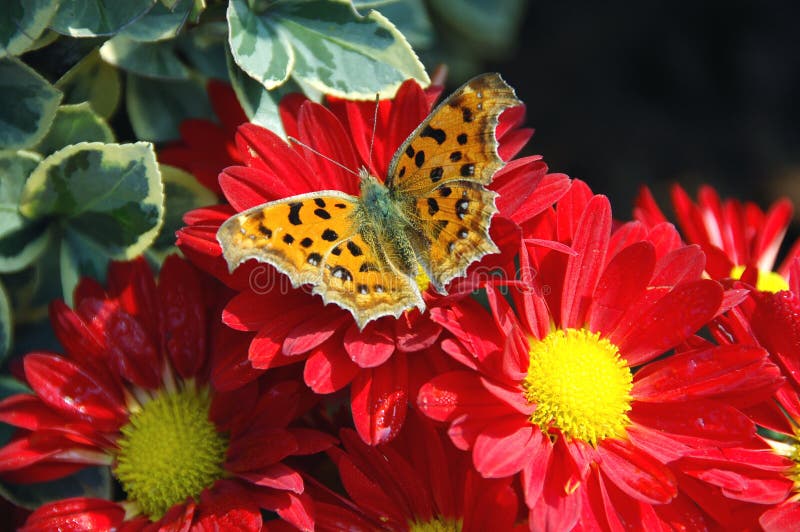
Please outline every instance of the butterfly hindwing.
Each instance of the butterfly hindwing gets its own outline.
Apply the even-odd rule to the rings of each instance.
[[[417,128],[400,147],[391,161],[386,182],[388,187],[395,189],[398,193],[419,196],[452,180],[468,180],[486,185],[503,163],[497,153],[495,130],[500,114],[507,108],[521,104],[510,87],[496,73],[480,75],[469,81],[438,106]]]
[[[337,243],[353,235],[354,229],[351,216],[356,207],[357,198],[337,191],[324,191],[300,195],[260,205],[233,216],[223,223],[216,235],[231,271],[247,259],[254,259],[271,264],[288,276],[294,286],[319,283],[323,276],[323,260]]]
[[[435,189],[426,196],[416,200],[414,213],[409,215],[417,219],[416,225],[424,229],[416,237],[415,245],[418,259],[423,266],[436,289],[441,292],[446,284],[453,278],[464,274],[470,264],[487,254],[499,252],[489,235],[489,226],[493,215],[496,211],[495,202],[496,193],[476,183],[465,181],[453,181]]]
[[[387,315],[399,316],[402,312],[415,306],[423,310],[424,304],[416,283],[407,276],[397,272],[380,257],[375,249],[367,244],[360,234],[355,234],[350,238],[337,244],[325,258],[321,282],[314,287],[314,293],[320,294],[325,302],[334,302],[351,311],[359,327],[363,327],[370,320]]]

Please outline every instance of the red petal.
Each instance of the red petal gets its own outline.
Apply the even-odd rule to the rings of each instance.
[[[207,92],[216,116],[218,117],[225,130],[231,132],[235,131],[238,126],[249,121],[247,116],[239,103],[237,96],[232,87],[226,83],[214,79],[210,79],[207,85]]]
[[[120,526],[124,520],[125,510],[116,503],[102,499],[80,498],[71,498],[43,505],[34,511],[20,530],[26,532],[59,530],[65,532],[91,530],[112,530]]]
[[[33,353],[25,357],[24,364],[27,381],[41,399],[52,407],[74,417],[92,423],[96,430],[114,431],[127,421],[127,412],[120,391],[116,387],[108,388],[105,383],[99,382],[93,374],[70,361],[57,356]]]
[[[200,501],[191,530],[204,531],[233,530],[260,530],[262,526],[262,520],[259,506],[254,502],[247,491],[235,482],[224,480],[216,483],[211,489],[204,490],[201,494]]]
[[[514,219],[514,215],[528,200],[533,193],[538,194],[537,187],[547,171],[547,165],[541,160],[541,156],[532,156],[511,161],[494,175],[491,188],[500,194],[496,203],[498,211],[505,217]],[[531,217],[531,210],[526,208],[527,214]],[[550,205],[544,204],[543,208]],[[535,201],[541,201],[537,197]]]
[[[534,447],[533,441],[530,446],[530,452],[531,456],[529,461],[523,470],[521,480],[526,502],[529,508],[533,507],[539,499],[543,491],[554,447],[550,440],[544,436],[541,430],[535,430],[532,439],[537,440]]]
[[[572,245],[579,255],[568,257],[562,296],[560,327],[582,327],[586,320],[586,313],[602,270],[610,236],[611,222],[611,208],[608,199],[603,196],[595,196],[587,204],[576,230]]]
[[[568,242],[572,240],[580,220],[586,210],[587,205],[594,195],[588,185],[580,179],[576,179],[572,181],[569,189],[558,202],[558,207],[556,212],[557,218],[557,240],[564,242]]]
[[[320,177],[316,175],[301,155],[296,151],[283,139],[268,129],[252,124],[243,124],[238,128],[236,136],[236,143],[240,153],[244,156],[246,165],[254,169],[263,170],[269,180],[262,185],[269,190],[283,190],[288,186],[288,196],[322,189]],[[265,198],[258,199],[258,194],[254,194],[249,201],[255,205],[265,202]],[[296,135],[286,127],[287,134]]]
[[[405,313],[396,320],[395,329],[395,341],[398,350],[406,352],[414,352],[426,349],[434,344],[438,338],[442,330],[441,326],[431,320],[428,315],[421,315],[416,308],[411,311]]]
[[[659,260],[651,285],[656,286],[673,286],[682,282],[693,281],[701,278],[705,263],[705,257],[700,247],[694,245],[679,248],[668,253]]]
[[[313,102],[308,101],[301,106],[298,118],[298,134],[299,140],[315,150],[353,172],[357,172],[361,165],[349,136],[339,120],[326,108]],[[317,154],[309,152],[301,146],[296,149],[303,151],[307,163],[311,168],[314,176],[324,176],[325,188],[338,190],[348,193],[357,193],[358,178],[337,165]]]
[[[396,353],[388,362],[376,368],[364,369],[354,379],[351,389],[351,403],[353,419],[358,432],[363,441],[373,445],[388,442],[394,438],[402,426],[407,411],[408,395],[408,368],[405,353]]]
[[[523,469],[529,462],[534,451],[540,447],[541,443],[539,436],[540,430],[534,428],[524,416],[516,415],[500,419],[493,420],[492,424],[477,437],[473,450],[473,461],[476,468],[485,478],[500,478],[512,475]]]
[[[282,463],[276,463],[257,471],[249,471],[238,474],[239,477],[248,481],[256,485],[283,491],[290,491],[296,493],[301,493],[305,490],[303,480],[298,472]]]
[[[240,212],[265,203],[293,195],[293,190],[287,185],[287,181],[272,174],[267,170],[242,166],[232,166],[224,169],[219,177],[220,186],[229,202],[236,211]]]
[[[206,311],[203,299],[204,287],[196,270],[185,261],[174,255],[164,261],[160,274],[158,289],[163,311],[163,323],[166,346],[171,361],[180,376],[186,379],[193,377],[205,366],[208,346],[206,337],[207,333]]]
[[[635,200],[634,218],[643,222],[647,226],[652,227],[660,223],[664,223],[668,221],[655,200],[650,189],[646,186],[640,186],[638,195]]]
[[[764,528],[765,532],[782,532],[790,530],[800,522],[800,502],[796,501],[787,501],[787,502],[769,510],[764,513],[759,520],[759,524]]]
[[[282,345],[288,333],[298,325],[308,315],[309,309],[307,305],[299,308],[293,308],[267,322],[261,327],[250,345],[249,358],[255,369],[266,369],[279,365],[296,361],[295,356],[282,361],[280,356]]]
[[[544,211],[563,197],[569,190],[571,186],[570,178],[566,174],[554,173],[545,175],[538,184],[534,193],[528,196],[524,204],[520,205],[514,213],[510,216],[514,222],[520,225],[527,222]]]
[[[327,340],[345,324],[349,321],[349,315],[334,305],[324,307],[324,308],[301,323],[289,332],[283,343],[282,351],[285,356],[293,356],[306,353],[319,346]]]
[[[315,393],[322,394],[333,393],[350,383],[359,372],[361,368],[352,362],[349,357],[341,346],[341,341],[321,345],[312,351],[309,355],[304,368],[304,381]]]
[[[602,459],[599,463],[601,471],[613,481],[617,487],[633,499],[654,504],[662,504],[670,501],[677,493],[677,482],[668,468],[642,452],[628,442],[612,438],[602,441],[597,448],[598,456]]]
[[[629,415],[633,422],[671,435],[676,442],[698,448],[713,445],[729,447],[749,441],[754,436],[755,427],[752,421],[735,408],[714,401],[697,400],[683,403],[654,403],[634,402]]]
[[[625,248],[613,257],[606,267],[598,282],[588,314],[590,330],[596,332],[612,331],[627,310],[646,288],[650,280],[655,264],[655,252],[653,246],[648,242],[640,242]]]
[[[300,530],[305,531],[310,531],[314,530],[314,520],[313,503],[310,497],[306,494],[298,495],[286,492],[277,492],[267,493],[262,491],[255,497],[259,502],[263,508],[276,512],[280,517]]]
[[[363,368],[371,368],[379,366],[387,361],[395,350],[394,338],[387,329],[387,320],[382,320],[369,323],[363,330],[359,330],[357,325],[353,322],[345,334],[343,344],[345,349],[354,363]]]
[[[636,373],[632,396],[639,401],[658,402],[683,401],[701,397],[725,400],[739,404],[752,404],[768,398],[781,382],[779,369],[767,361],[767,353],[758,347],[740,345],[736,344],[705,349],[699,349],[681,353],[649,364]],[[765,392],[754,396],[754,392],[765,387]],[[737,397],[746,391],[746,397]]]
[[[495,404],[499,402],[484,388],[477,373],[469,371],[451,371],[437,376],[421,387],[417,399],[417,406],[425,415],[437,421],[451,421],[466,412],[473,415],[478,414],[487,407],[494,411]]]
[[[234,473],[258,470],[271,465],[282,460],[286,457],[295,454],[299,447],[297,440],[289,431],[277,428],[259,428],[254,430],[249,430],[230,443],[227,453],[225,469]]]
[[[690,283],[686,283],[676,287],[640,316],[626,316],[628,334],[621,335],[619,328],[609,339],[620,348],[620,352],[630,366],[636,366],[658,355],[679,344],[704,325],[714,316],[722,301],[722,288],[718,283],[708,280],[700,280]]]

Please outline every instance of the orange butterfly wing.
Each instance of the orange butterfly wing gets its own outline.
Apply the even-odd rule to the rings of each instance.
[[[322,191],[292,197],[257,206],[233,216],[221,225],[216,236],[231,271],[244,261],[253,259],[270,264],[289,277],[294,287],[309,284],[313,286],[313,293],[321,295],[325,303],[334,302],[351,311],[360,328],[369,321],[384,315],[398,316],[405,310],[414,306],[424,309],[424,304],[416,284],[406,277],[395,273],[385,260],[357,234],[352,217],[359,199],[337,191]]]
[[[436,289],[441,292],[451,279],[463,275],[470,264],[487,254],[499,252],[489,236],[489,226],[496,209],[494,202],[496,194],[485,187],[504,163],[497,153],[496,127],[501,113],[507,108],[521,104],[512,90],[498,74],[484,74],[469,81],[436,108],[399,149],[391,162],[387,185],[394,190],[406,215],[420,231],[411,238],[419,259]]]

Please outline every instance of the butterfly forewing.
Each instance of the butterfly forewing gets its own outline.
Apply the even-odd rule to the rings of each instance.
[[[242,262],[253,258],[273,265],[280,271],[288,275],[294,286],[319,283],[322,279],[324,259],[334,246],[341,241],[352,236],[354,229],[351,217],[358,199],[338,191],[322,191],[293,197],[257,206],[232,217],[222,224],[217,234],[225,258],[231,271]]]
[[[436,108],[399,148],[390,164],[386,184],[400,194],[419,196],[452,180],[468,180],[486,185],[490,182],[493,175],[504,163],[497,154],[495,130],[500,114],[507,108],[521,104],[510,87],[496,73],[480,75],[469,81]]]
[[[334,190],[296,196],[258,206],[231,217],[220,227],[217,236],[231,271],[244,260],[254,259],[271,264],[288,276],[295,287],[306,284],[313,285],[313,293],[320,294],[325,302],[334,302],[352,313],[360,328],[369,321],[385,315],[399,316],[404,310],[416,306],[424,310],[424,304],[416,284],[406,276],[396,273],[386,262],[357,232],[352,215],[357,206],[357,198]]]

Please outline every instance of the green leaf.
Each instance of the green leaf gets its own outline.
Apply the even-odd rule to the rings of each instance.
[[[37,154],[22,151],[14,152],[0,152],[0,224],[0,273],[15,272],[23,269],[41,256],[50,241],[50,232],[45,224],[36,222],[32,223],[23,217],[19,211],[18,206],[24,185],[29,175],[39,164],[41,157]]]
[[[160,235],[153,244],[153,248],[164,249],[174,246],[175,240],[175,232],[185,225],[182,219],[185,212],[201,207],[216,204],[218,199],[215,194],[198,182],[194,176],[182,170],[172,166],[161,164],[160,167],[163,178],[165,198],[165,210],[164,223]]]
[[[41,161],[41,157],[37,154],[31,152],[19,151],[15,152],[7,151],[0,153],[0,196],[0,238],[24,226],[26,222],[23,216],[19,213],[18,204],[26,179]]]
[[[28,50],[47,27],[58,8],[58,0],[6,0],[3,6],[4,16],[0,17],[0,57],[8,55],[19,55]]]
[[[119,73],[117,69],[101,60],[99,52],[94,51],[79,62],[56,82],[55,86],[64,92],[64,103],[75,103],[88,102],[99,115],[107,119],[112,116],[121,98],[121,83]]]
[[[186,79],[190,76],[188,69],[180,61],[175,54],[173,41],[154,42],[139,42],[122,35],[118,35],[103,44],[100,49],[100,56],[107,62],[131,73],[153,78],[170,79]]]
[[[377,92],[386,97],[392,95],[404,80],[412,77],[427,86],[430,80],[423,66],[404,37],[389,20],[378,12],[372,10],[365,18],[359,15],[348,0],[311,0],[297,3],[277,3],[261,17],[268,17],[291,42],[296,57],[292,75],[320,91],[341,97],[354,98],[373,98]]]
[[[155,0],[65,0],[61,4],[51,24],[51,28],[60,33],[74,37],[88,37],[113,35],[146,14],[155,5]]]
[[[158,81],[129,74],[127,78],[126,91],[126,100],[129,117],[134,131],[139,139],[153,141],[167,141],[179,138],[179,124],[187,118],[210,118],[212,114],[210,104],[204,86],[199,82],[191,79],[183,81]]]
[[[250,77],[238,67],[229,54],[228,59],[229,75],[231,83],[239,101],[248,117],[252,122],[267,128],[281,136],[285,135],[282,122],[278,110],[278,104],[283,96],[292,92],[302,93],[302,89],[295,83],[290,80],[279,88],[269,91],[262,85]]]
[[[112,485],[109,467],[87,467],[72,475],[51,482],[23,484],[0,483],[0,495],[18,506],[33,510],[48,502],[74,497],[86,497],[110,499],[112,494]]]
[[[96,141],[110,143],[115,141],[113,132],[105,121],[93,111],[90,105],[85,102],[80,104],[68,105],[63,105],[59,107],[52,125],[45,137],[35,148],[41,154],[48,155],[68,145],[86,141]]]
[[[268,16],[258,15],[252,11],[245,0],[231,0],[228,6],[227,14],[230,48],[234,58],[241,69],[268,89],[273,89],[287,80],[294,66],[295,57],[291,45],[286,36],[278,31]]]
[[[68,146],[45,158],[33,172],[24,186],[20,203],[20,213],[31,219],[61,218],[60,225],[64,227],[60,250],[60,266],[62,289],[65,300],[71,302],[73,288],[81,276],[88,275],[103,279],[108,259],[130,259],[141,253],[154,241],[163,222],[164,204],[163,187],[152,145],[148,143],[123,144],[83,143]]]
[[[371,9],[377,10],[392,22],[414,48],[429,48],[434,44],[433,33],[433,28],[424,4],[422,0],[358,0],[353,2],[355,8],[361,13]]]
[[[50,125],[62,96],[61,92],[54,88],[42,77],[32,69],[17,59],[7,57],[0,60],[0,102],[4,102],[0,107],[0,149],[13,149],[26,147],[36,143],[43,137]]]
[[[202,24],[183,34],[178,39],[178,48],[185,57],[188,63],[206,77],[224,80],[228,79],[228,72],[226,62],[227,25],[223,23],[210,22]]]
[[[62,296],[59,263],[59,245],[48,245],[41,256],[28,267],[17,272],[2,274],[3,279],[14,310],[15,330],[14,354],[21,354],[27,351],[43,349],[58,350],[58,345],[49,326],[48,307],[51,301]],[[46,326],[38,327],[43,322]]]
[[[130,39],[144,42],[157,41],[174,38],[184,26],[193,8],[193,0],[178,0],[171,2],[171,7],[161,3],[156,5],[145,15],[125,28],[118,34]]]
[[[9,351],[13,341],[13,321],[8,296],[2,283],[0,283],[0,362],[2,362]]]

